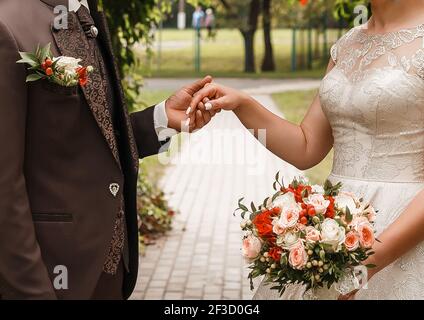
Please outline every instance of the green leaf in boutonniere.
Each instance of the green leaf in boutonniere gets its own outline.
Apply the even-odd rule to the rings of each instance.
[[[40,65],[39,64],[37,57],[32,53],[24,52],[19,52],[21,59],[17,61],[17,63],[22,64],[27,64],[34,68]]]
[[[27,82],[32,82],[40,80],[46,77],[47,76],[37,73],[33,73],[35,74],[31,74],[27,76],[26,81]]]

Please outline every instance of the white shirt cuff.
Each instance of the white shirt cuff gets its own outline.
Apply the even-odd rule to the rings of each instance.
[[[154,113],[154,122],[155,130],[157,134],[159,141],[164,141],[179,133],[175,130],[168,127],[168,117],[166,113],[166,109],[165,105],[166,101],[163,101],[155,106]]]

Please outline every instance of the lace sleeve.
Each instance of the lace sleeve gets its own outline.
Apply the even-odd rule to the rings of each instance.
[[[336,43],[332,46],[330,51],[331,57],[334,63],[337,64],[338,50],[338,42]]]

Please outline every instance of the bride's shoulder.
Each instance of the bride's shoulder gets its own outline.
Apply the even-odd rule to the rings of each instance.
[[[352,47],[353,44],[358,40],[364,27],[363,25],[359,25],[354,27],[349,30],[335,42],[331,48],[331,56],[334,62],[337,63],[337,60],[340,55],[342,51],[347,50]]]

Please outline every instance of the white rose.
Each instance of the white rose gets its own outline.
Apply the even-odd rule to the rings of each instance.
[[[56,66],[60,69],[64,70],[66,74],[67,73],[75,73],[76,69],[82,66],[79,63],[83,60],[74,58],[71,57],[61,56],[54,59],[55,63],[57,60]]]
[[[325,213],[327,209],[330,204],[330,201],[325,199],[323,195],[321,194],[312,194],[308,196],[308,197],[305,201],[306,204],[311,205],[314,207],[317,214],[321,214]]]
[[[283,249],[290,250],[295,247],[299,244],[299,236],[297,232],[289,231],[284,234],[284,236],[277,239],[277,245],[281,246]]]
[[[340,192],[338,196],[335,197],[335,206],[339,209],[345,213],[346,207],[349,208],[349,209],[352,214],[356,214],[358,210],[357,209],[357,203],[359,202],[353,194],[346,192]]]
[[[278,207],[283,211],[284,208],[292,206],[297,204],[294,194],[292,192],[288,192],[283,195],[280,196],[275,199],[272,204],[273,207]]]
[[[312,193],[321,194],[323,195],[325,192],[324,188],[320,185],[313,185],[311,186],[312,190]]]
[[[325,219],[321,226],[321,242],[332,246],[333,250],[337,251],[338,247],[345,241],[345,229],[341,226],[338,223],[338,222],[333,219],[329,218]]]

